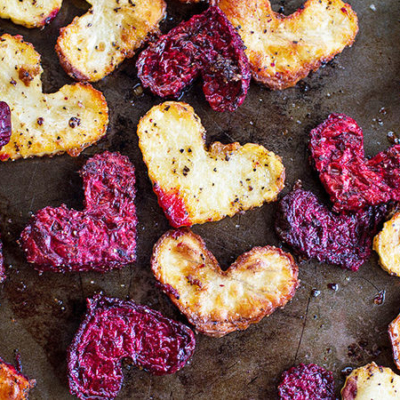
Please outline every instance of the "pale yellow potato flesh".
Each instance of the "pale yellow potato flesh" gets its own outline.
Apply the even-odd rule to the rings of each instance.
[[[375,236],[373,243],[373,249],[378,253],[380,266],[391,275],[396,276],[400,276],[400,212],[394,215],[390,220],[385,223],[381,232]]]
[[[355,369],[347,378],[344,386],[341,392],[342,400],[398,400],[400,397],[400,376],[396,374],[389,368],[383,367],[379,367],[373,362],[365,366]]]
[[[193,108],[182,102],[166,102],[151,109],[140,121],[138,126],[139,146],[148,169],[149,176],[162,204],[162,195],[175,196],[176,201],[180,202],[187,215],[185,226],[212,221],[216,221],[239,212],[260,206],[265,202],[274,201],[284,186],[285,170],[280,158],[260,145],[248,143],[241,147],[238,142],[224,145],[217,141],[207,148],[205,144],[205,131],[198,116],[194,112]],[[171,217],[169,208],[164,203],[164,210],[173,227],[183,226]]]
[[[298,268],[291,255],[271,246],[257,247],[242,255],[231,265],[227,271],[222,271],[216,259],[207,249],[203,240],[188,229],[167,232],[155,245],[152,258],[152,269],[156,278],[162,285],[164,291],[199,332],[211,336],[220,337],[234,331],[247,329],[250,324],[259,322],[262,318],[271,314],[278,308],[283,306],[294,296],[298,283]]]
[[[16,24],[22,25],[28,28],[38,28],[43,26],[49,22],[58,12],[62,4],[62,0],[0,0],[0,18],[7,19],[11,19]]]
[[[327,62],[346,47],[352,45],[358,30],[358,20],[356,14],[349,5],[339,0],[308,0],[304,6],[291,15],[287,16],[274,12],[268,0],[216,0],[213,2],[219,6],[239,33],[246,47],[245,51],[249,61],[254,79],[275,90],[281,90],[295,85],[299,80],[304,78],[312,71],[316,71],[322,64]]]
[[[6,102],[11,109],[12,133],[9,143],[0,149],[0,160],[4,161],[10,159],[26,158],[35,156],[52,155],[65,152],[75,157],[85,148],[95,143],[105,135],[108,123],[108,109],[106,101],[102,93],[96,90],[89,84],[76,84],[63,86],[59,91],[49,94],[44,94],[42,90],[40,56],[31,44],[23,41],[23,37],[4,34],[0,39],[0,86],[1,100]]]
[[[94,82],[99,80],[112,72],[126,58],[133,57],[137,49],[142,46],[149,35],[158,31],[160,21],[165,17],[166,3],[162,0],[87,0],[93,7],[82,16],[75,18],[70,25],[62,29],[56,45],[56,49],[63,67],[70,76],[77,80]]]

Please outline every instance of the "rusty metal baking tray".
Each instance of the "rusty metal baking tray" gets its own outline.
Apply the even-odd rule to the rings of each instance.
[[[136,127],[140,117],[161,100],[147,93],[137,98],[134,88],[138,83],[133,60],[128,60],[112,75],[93,85],[105,93],[110,108],[111,118],[107,137],[77,158],[66,156],[5,162],[0,165],[0,223],[8,277],[0,292],[0,356],[12,363],[15,348],[20,352],[25,373],[38,382],[30,397],[34,400],[65,400],[74,398],[68,392],[66,351],[85,311],[85,298],[101,291],[110,296],[129,297],[179,320],[185,320],[156,285],[149,266],[153,243],[170,228],[153,193],[138,146]],[[273,399],[278,398],[276,388],[281,372],[294,364],[314,362],[334,371],[338,392],[344,381],[341,371],[348,366],[360,366],[372,361],[395,369],[386,327],[400,310],[400,280],[389,276],[379,267],[375,255],[355,273],[312,261],[302,262],[300,266],[301,285],[294,299],[283,309],[246,330],[218,339],[197,335],[197,346],[192,362],[174,376],[157,377],[133,368],[125,370],[126,379],[118,399]],[[305,186],[326,200],[326,195],[316,175],[309,166],[307,146],[309,131],[325,119],[330,112],[343,112],[354,118],[364,128],[366,153],[372,155],[389,147],[388,132],[400,133],[400,2],[396,0],[348,0],[359,15],[360,31],[352,48],[346,50],[333,61],[291,89],[273,92],[253,82],[244,104],[235,113],[218,113],[211,110],[202,93],[200,83],[196,84],[181,98],[193,106],[207,130],[207,141],[257,142],[283,157],[287,175],[285,193],[300,178]],[[16,241],[32,213],[46,206],[58,206],[62,203],[78,209],[82,208],[83,192],[77,172],[88,157],[107,148],[128,155],[137,168],[138,260],[134,265],[103,275],[96,273],[38,275],[26,261]],[[276,207],[275,203],[218,222],[196,226],[192,229],[202,236],[221,264],[226,267],[242,253],[257,245],[282,245],[274,233],[273,224]],[[65,0],[61,10],[54,21],[43,30],[29,30],[0,19],[0,33],[22,34],[42,55],[44,90],[51,92],[72,81],[60,67],[54,48],[59,29],[87,10],[89,5],[83,1]],[[206,6],[188,6],[168,0],[168,15],[162,27],[165,31]],[[285,13],[291,13],[302,4],[302,0],[276,1],[272,2],[275,10],[283,6]],[[385,301],[380,305],[374,303],[375,296],[384,289]],[[311,294],[314,288],[321,292],[316,298]],[[336,283],[337,292],[327,286]]]

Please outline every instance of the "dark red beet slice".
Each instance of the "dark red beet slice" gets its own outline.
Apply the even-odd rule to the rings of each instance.
[[[194,79],[201,75],[204,81],[203,88],[206,98],[215,111],[234,111],[245,99],[250,82],[251,76],[248,60],[244,52],[244,46],[240,37],[219,7],[210,7],[204,12],[179,25],[167,34],[162,36],[141,53],[137,61],[138,75],[144,87],[149,88],[155,94],[162,97],[168,96],[178,98],[185,87],[192,83]]]
[[[372,205],[382,204],[392,200],[400,201],[400,145],[396,145],[368,160],[364,157],[363,134],[361,129],[354,120],[343,114],[331,114],[326,121],[311,131],[311,140],[310,147],[313,161],[318,172],[322,183],[329,194],[335,211],[346,210],[356,210]]]
[[[74,338],[68,353],[69,384],[71,394],[75,395],[82,399],[114,399],[120,390],[123,380],[121,360],[128,357],[135,365],[156,375],[171,374],[176,372],[182,368],[192,356],[195,346],[195,340],[193,332],[185,325],[167,318],[160,313],[145,306],[136,304],[132,301],[124,301],[97,295],[92,299],[88,299],[88,310],[86,316]]]
[[[9,107],[7,103],[3,102],[0,102],[0,148],[8,144],[10,139],[12,130],[11,129],[11,112]]]
[[[328,210],[328,208],[321,204],[313,193],[300,189],[296,189],[283,197],[279,204],[276,225],[276,229],[278,236],[299,254],[308,258],[316,258],[320,261],[340,266],[355,272],[371,254],[372,237],[376,234],[379,223],[383,220],[386,210],[386,206],[376,207],[370,207],[352,214],[336,214]]]
[[[315,364],[306,365],[302,363],[297,366],[291,368],[283,373],[278,389],[281,400],[335,400],[335,386],[332,372],[328,371],[321,367]]]
[[[70,210],[64,205],[57,208],[47,207],[37,212],[21,235],[22,246],[26,254],[28,262],[36,264],[35,268],[40,271],[53,271],[57,272],[94,270],[104,272],[135,261],[136,257],[136,229],[137,221],[135,203],[135,170],[128,158],[117,153],[105,152],[88,160],[80,173],[84,181],[85,203],[86,208],[82,211]]]

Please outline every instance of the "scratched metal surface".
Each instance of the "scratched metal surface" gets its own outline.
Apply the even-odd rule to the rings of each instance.
[[[157,289],[149,267],[152,245],[169,227],[152,191],[137,143],[136,126],[140,117],[160,100],[149,94],[135,98],[133,87],[138,83],[133,62],[127,61],[113,74],[95,85],[107,98],[111,113],[111,122],[107,138],[77,158],[66,156],[10,162],[0,164],[0,221],[8,278],[0,290],[0,356],[12,363],[15,349],[20,351],[25,374],[37,380],[37,386],[31,393],[30,399],[70,400],[66,375],[66,351],[85,311],[85,298],[101,291],[110,296],[129,297],[163,312],[167,316],[185,321],[166,296]],[[301,287],[291,303],[246,331],[233,333],[220,339],[197,335],[197,348],[190,364],[173,376],[157,377],[133,368],[125,371],[126,380],[118,399],[207,399],[277,399],[276,386],[282,371],[299,362],[314,362],[334,371],[338,392],[343,382],[342,369],[348,366],[360,366],[371,361],[394,368],[386,326],[398,313],[400,306],[400,280],[389,276],[381,270],[374,255],[356,274],[335,267],[310,261],[300,264]],[[220,114],[212,111],[204,99],[199,82],[182,97],[197,111],[207,130],[207,140],[251,142],[259,143],[282,156],[287,172],[286,191],[300,178],[304,186],[326,199],[323,189],[308,163],[307,141],[309,131],[333,112],[344,112],[356,119],[364,129],[367,154],[372,155],[388,147],[388,131],[400,133],[399,69],[400,63],[400,3],[396,0],[376,1],[350,0],[360,19],[360,32],[352,49],[347,49],[332,62],[294,88],[278,92],[272,92],[253,83],[245,103],[233,114]],[[77,171],[88,157],[106,149],[118,151],[130,157],[137,169],[137,204],[139,221],[137,263],[120,271],[105,274],[89,273],[61,275],[48,273],[40,276],[26,262],[16,242],[31,213],[48,205],[57,207],[62,203],[81,209],[83,194]],[[257,245],[281,245],[272,228],[277,204],[270,204],[238,216],[192,228],[201,235],[222,265],[226,267],[242,253]],[[1,32],[23,35],[42,54],[44,89],[50,92],[71,81],[59,66],[54,47],[59,29],[86,10],[88,5],[82,1],[65,0],[61,12],[45,30],[27,30],[4,20],[0,21]],[[179,5],[171,0],[163,30],[173,26],[200,8]],[[301,0],[273,2],[276,11],[283,5],[286,13],[292,12],[301,4]],[[374,297],[381,290],[387,290],[383,305],[374,305]],[[339,284],[336,292],[328,288],[329,283]],[[313,288],[320,291],[318,298],[311,295]]]

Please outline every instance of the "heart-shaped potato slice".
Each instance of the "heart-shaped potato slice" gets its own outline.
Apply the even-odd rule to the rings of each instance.
[[[274,201],[284,186],[285,171],[280,157],[256,144],[247,144],[241,147],[238,142],[225,145],[215,141],[208,149],[205,145],[205,131],[198,116],[194,112],[193,108],[182,102],[166,102],[151,109],[140,121],[138,128],[139,144],[154,190],[158,197],[159,203],[173,227],[188,226],[194,224],[220,220],[226,216],[232,216],[238,212],[262,205],[266,201]]]
[[[49,23],[57,14],[62,4],[62,0],[0,0],[0,18],[7,19],[11,19],[16,24],[22,25],[28,28],[36,28],[41,27]]]
[[[378,253],[380,266],[391,275],[400,277],[400,212],[397,212],[390,220],[385,223],[381,232],[375,236],[373,243],[373,249]],[[400,368],[400,362],[399,364],[399,370]]]
[[[6,101],[11,110],[12,132],[9,143],[0,149],[0,160],[23,158],[35,156],[52,155],[64,152],[76,157],[85,148],[95,143],[105,134],[108,123],[108,109],[106,101],[102,93],[96,90],[89,84],[64,85],[59,91],[46,95],[42,91],[40,56],[35,50],[32,44],[23,41],[22,37],[5,34],[0,37],[0,86],[1,100]]]
[[[374,362],[356,369],[346,378],[345,384],[341,391],[342,400],[395,400],[399,399],[400,387],[400,376],[394,373],[390,368],[380,367]]]
[[[221,337],[233,331],[247,329],[250,324],[259,322],[262,318],[271,314],[278,308],[283,306],[294,296],[298,283],[298,268],[292,256],[273,246],[257,247],[239,257],[226,271],[222,270],[212,253],[208,251],[202,238],[187,229],[166,232],[154,246],[151,264],[153,273],[164,291],[172,301],[196,328],[200,332],[209,336]]]
[[[287,17],[273,11],[269,0],[214,0],[238,31],[246,47],[246,54],[249,60],[254,78],[272,89],[279,90],[294,86],[299,80],[304,78],[312,71],[316,71],[322,64],[329,61],[346,47],[352,45],[358,30],[358,22],[356,14],[349,5],[339,0],[308,0],[299,10]]]
[[[148,35],[158,31],[159,23],[165,16],[166,5],[164,0],[120,0],[116,1],[92,0],[87,0],[92,6],[84,16],[76,17],[68,27],[63,28],[57,41],[56,50],[59,56],[61,64],[67,73],[74,79],[93,82],[101,79],[113,71],[124,59],[133,57],[137,49],[142,46]]]

